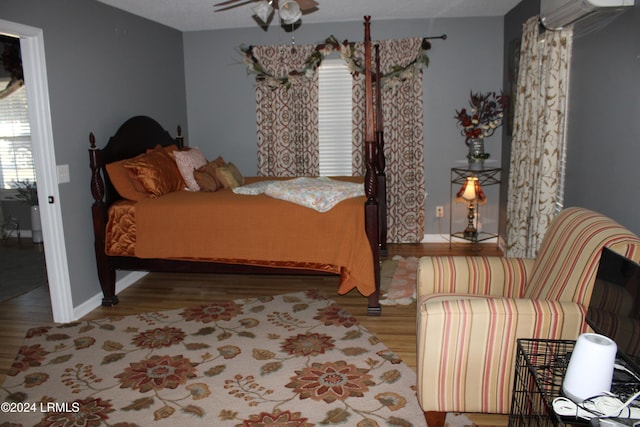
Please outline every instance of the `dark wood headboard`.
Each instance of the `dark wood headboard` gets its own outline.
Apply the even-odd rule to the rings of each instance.
[[[185,140],[181,134],[181,127],[177,126],[177,135],[175,139],[157,122],[148,116],[135,116],[125,121],[102,149],[96,147],[94,134],[90,133],[90,166],[92,170],[92,194],[96,200],[103,200],[107,207],[120,198],[112,184],[104,167],[109,163],[135,157],[158,145],[167,146],[175,144],[182,149]]]

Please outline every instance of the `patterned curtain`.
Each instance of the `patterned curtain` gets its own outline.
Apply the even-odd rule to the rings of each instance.
[[[362,66],[364,58],[363,43],[339,42],[331,35],[322,44],[303,46],[240,46],[250,72],[257,74],[258,174],[265,176],[296,176],[315,175],[319,174],[318,131],[318,83],[316,71],[323,58],[332,52],[339,51],[354,76],[353,95],[353,175],[364,175],[364,70]],[[422,68],[428,64],[427,48],[419,38],[375,42],[380,46],[387,185],[388,237],[390,242],[420,242],[424,234],[424,197],[423,108]]]
[[[263,77],[257,79],[256,93],[257,111],[258,173],[263,176],[308,176],[319,175],[318,125],[318,82],[317,73],[313,72],[305,75],[300,72],[307,64],[307,60],[317,50],[315,45],[298,46],[282,45],[252,47],[251,53],[262,68]]]
[[[569,81],[569,72],[573,30],[569,28],[559,31],[546,31],[540,35],[538,17],[532,17],[523,26],[523,37],[521,45],[510,166],[509,193],[507,205],[506,256],[534,258],[549,224],[561,208],[564,183],[564,161],[566,142],[566,115]]]
[[[380,46],[380,56],[382,80],[382,106],[386,161],[388,237],[390,243],[411,243],[420,242],[424,236],[424,198],[425,190],[424,175],[423,124],[423,88],[422,69],[428,62],[422,46],[422,38],[407,38],[409,39],[378,41],[371,44]],[[364,174],[364,75],[358,74],[354,80],[353,91],[353,167],[356,174]],[[363,42],[351,45],[354,50],[351,54],[357,61],[363,62]],[[344,49],[342,58],[350,56]]]

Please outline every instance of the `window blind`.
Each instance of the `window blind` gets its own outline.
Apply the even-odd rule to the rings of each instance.
[[[0,100],[0,188],[7,189],[15,187],[14,182],[27,180],[32,182],[36,180],[31,140],[26,91],[24,86]],[[7,81],[0,81],[0,85],[6,86]]]
[[[324,59],[318,70],[319,88],[318,96],[319,100],[318,120],[319,124],[319,167],[321,176],[337,176],[352,175],[352,77],[346,64],[340,59]]]

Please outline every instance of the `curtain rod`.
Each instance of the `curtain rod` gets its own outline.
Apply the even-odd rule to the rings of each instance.
[[[440,39],[445,40],[447,39],[447,35],[445,34],[438,36],[432,36],[424,37],[423,40],[425,41],[433,39]]]
[[[435,39],[440,39],[444,40],[448,39],[446,34],[442,34],[441,36],[432,36],[424,37],[422,40],[422,49],[424,50],[428,50],[431,48],[431,44],[428,40]]]

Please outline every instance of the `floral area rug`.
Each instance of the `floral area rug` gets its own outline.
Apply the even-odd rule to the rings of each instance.
[[[419,257],[404,257],[395,255],[392,259],[383,261],[381,268],[381,286],[382,296],[380,300],[380,304],[385,305],[393,305],[397,304],[406,305],[410,304],[416,301],[417,270],[419,262]]]
[[[313,291],[268,297],[213,303],[183,309],[41,327],[30,329],[0,392],[4,410],[0,414],[0,425],[37,426],[275,426],[298,427],[342,425],[355,426],[425,426],[425,420],[415,395],[415,373],[381,342],[361,326],[357,320],[333,301]]]

